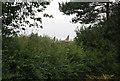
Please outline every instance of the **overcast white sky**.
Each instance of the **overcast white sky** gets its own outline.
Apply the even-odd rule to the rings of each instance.
[[[61,0],[53,0],[50,5],[49,5],[45,11],[47,13],[51,15],[53,15],[54,18],[43,18],[43,29],[40,29],[38,34],[41,35],[47,35],[53,38],[54,36],[58,38],[58,39],[62,39],[63,40],[69,35],[72,40],[75,36],[76,35],[74,30],[76,29],[77,25],[78,24],[74,24],[70,23],[70,22],[72,18],[73,17],[69,16],[63,15],[63,13],[59,11],[59,7],[58,2],[63,1]]]
[[[30,35],[33,31],[34,33],[37,32],[39,36],[40,35],[44,36],[42,35],[47,35],[52,38],[56,37],[57,38],[62,40],[66,39],[69,34],[70,40],[72,39],[72,41],[75,36],[76,36],[75,31],[75,30],[79,24],[74,24],[70,23],[71,19],[75,16],[71,16],[63,15],[63,13],[59,11],[59,6],[58,2],[67,1],[71,1],[69,0],[54,0],[49,4],[51,5],[48,5],[44,12],[41,13],[36,13],[36,16],[42,17],[42,19],[42,23],[43,29],[39,28],[40,29],[37,29],[33,27],[32,28],[28,27],[26,28],[25,32],[23,31],[22,30],[20,34]],[[49,18],[43,17],[42,16],[43,13],[46,13],[50,15],[53,15],[54,18]],[[33,23],[35,22],[32,20],[31,21],[29,17],[28,20]]]
[[[42,20],[43,24],[42,22],[43,29],[39,28],[41,29],[37,30],[38,31],[38,35],[47,35],[53,38],[54,37],[59,38],[57,39],[62,39],[62,40],[66,39],[66,38],[69,34],[70,38],[71,39],[72,39],[76,36],[75,31],[75,29],[81,24],[74,24],[70,23],[71,20],[73,16],[69,16],[63,15],[63,13],[59,11],[59,7],[58,2],[67,1],[71,1],[69,0],[54,0],[50,3],[51,4],[47,6],[47,9],[42,13],[46,13],[50,15],[53,15],[54,18],[42,18]],[[29,28],[28,30],[27,28],[27,34],[28,34],[32,33],[29,31],[33,30],[31,31],[35,30],[36,32],[35,28],[31,29],[33,28]],[[38,15],[41,15],[41,13],[38,13]]]

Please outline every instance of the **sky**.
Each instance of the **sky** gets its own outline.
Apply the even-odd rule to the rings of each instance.
[[[75,31],[77,27],[80,27],[80,24],[74,24],[70,23],[71,19],[75,16],[71,16],[63,15],[63,13],[59,11],[59,7],[58,2],[67,1],[71,1],[69,0],[53,0],[47,7],[43,13],[46,13],[50,15],[53,15],[54,18],[44,18],[43,16],[42,20],[42,24],[43,28],[42,30],[40,27],[38,31],[37,29],[38,35],[43,35],[41,36],[46,35],[47,35],[52,38],[56,37],[57,38],[63,40],[65,40],[69,34],[71,40],[73,40],[73,39],[76,35]],[[35,30],[36,32],[35,28],[31,29],[33,28],[28,28],[27,30],[27,34],[30,34],[31,32],[31,31]],[[42,14],[38,13],[38,16]]]
[[[62,40],[66,39],[66,38],[69,34],[70,38],[71,39],[72,39],[76,36],[75,31],[75,30],[78,25],[76,24],[74,24],[70,23],[71,20],[73,16],[69,16],[63,15],[63,13],[59,11],[59,7],[58,2],[60,2],[63,0],[53,0],[44,12],[45,13],[49,13],[47,14],[53,15],[54,18],[43,18],[42,23],[43,21],[42,26],[43,24],[43,29],[39,29],[38,35],[47,35],[53,38],[54,37],[55,37]]]

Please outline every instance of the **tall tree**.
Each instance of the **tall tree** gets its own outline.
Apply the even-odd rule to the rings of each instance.
[[[25,26],[30,26],[28,27],[34,26],[43,28],[42,27],[41,22],[42,24],[42,18],[40,16],[38,17],[37,18],[35,13],[39,12],[43,12],[46,8],[48,4],[49,5],[50,2],[46,1],[47,2],[2,2],[2,15],[1,13],[0,17],[2,17],[2,26],[3,24],[2,31],[2,35],[5,36],[15,35],[17,32],[16,33],[15,29],[20,29],[18,28],[23,27],[22,30],[25,30]],[[45,17],[53,17],[50,15],[46,14],[42,15]],[[29,18],[33,20],[34,22],[35,23],[31,23],[27,18]]]
[[[76,17],[72,18],[72,22],[75,23],[79,22],[80,23],[88,24],[97,22],[102,21],[106,19],[108,19],[109,15],[109,7],[111,6],[110,3],[110,2],[105,3],[107,2],[101,2],[97,3],[96,1],[96,3],[90,2],[85,3],[87,2],[65,2],[67,3],[62,3],[60,4],[59,2],[59,10],[65,14],[67,15],[71,15],[74,14],[75,16]],[[106,12],[107,17],[106,17],[102,14],[105,14]]]
[[[100,50],[101,49],[102,49],[104,53],[111,51],[115,51],[113,52],[117,55],[114,55],[117,57],[117,61],[120,62],[119,57],[120,59],[120,51],[119,53],[120,47],[120,43],[119,45],[120,37],[120,32],[119,27],[120,29],[120,22],[119,24],[120,19],[119,14],[120,16],[120,2],[112,4],[111,11],[111,13],[110,13],[108,18],[110,19],[104,21],[104,22],[105,23],[101,22],[98,24],[90,28],[89,27],[87,28],[76,31],[77,37],[75,39],[77,43],[78,44],[80,45],[81,44],[88,48],[90,47],[91,48]]]
[[[2,64],[3,68],[2,71],[3,75],[3,79],[15,79],[22,78],[26,79],[24,77],[28,78],[29,77],[33,79],[37,79],[36,75],[34,74],[34,70],[32,66],[31,65],[29,66],[28,60],[26,60],[26,64],[27,62],[28,64],[27,68],[24,68],[22,63],[25,63],[21,61],[23,60],[22,59],[18,60],[20,61],[19,66],[21,65],[23,67],[19,67],[19,71],[20,70],[26,73],[18,74],[17,67],[16,67],[18,63],[16,62],[19,62],[15,59],[19,58],[19,53],[15,51],[20,49],[18,43],[14,37],[15,36],[16,36],[19,31],[20,27],[23,30],[25,30],[27,25],[28,26],[31,27],[31,26],[36,27],[34,26],[42,28],[42,16],[36,17],[36,13],[38,12],[42,12],[48,7],[46,6],[50,4],[50,2],[45,1],[47,2],[1,2],[2,4],[2,14],[0,14],[0,18],[2,19],[2,41],[3,39],[2,46]],[[52,16],[45,13],[44,15],[43,13],[43,17],[52,17]],[[28,18],[34,21],[34,23],[31,23],[28,19]],[[25,53],[23,57],[27,55],[29,53]]]

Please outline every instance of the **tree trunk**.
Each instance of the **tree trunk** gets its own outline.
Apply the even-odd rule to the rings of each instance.
[[[109,19],[109,2],[107,2],[106,7],[106,15],[108,21]]]

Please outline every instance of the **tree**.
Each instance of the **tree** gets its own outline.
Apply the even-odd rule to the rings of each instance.
[[[21,27],[23,27],[22,30],[25,29],[26,26],[33,27],[31,26],[35,27],[34,26],[42,28],[42,19],[41,17],[37,17],[36,18],[35,13],[39,12],[43,12],[47,6],[47,4],[48,6],[50,2],[46,2],[48,1],[44,2],[4,2],[6,3],[2,2],[2,15],[0,15],[2,18],[2,26],[3,24],[2,30],[2,34],[3,36],[7,36],[7,37],[12,35],[16,35],[17,32],[20,32],[15,30],[18,29]],[[47,17],[52,17],[51,15],[45,14],[42,16]],[[35,21],[33,22],[35,23],[31,23],[30,20],[29,22],[27,18],[29,18]]]
[[[118,59],[120,56],[120,54],[118,50],[120,50],[119,47],[120,47],[118,43],[120,37],[119,36],[120,32],[119,31],[119,25],[120,27],[119,23],[120,19],[119,21],[119,6],[120,2],[114,3],[110,2],[104,3],[88,3],[76,2],[78,3],[74,2],[65,2],[67,3],[62,3],[61,5],[59,2],[59,7],[60,11],[67,15],[75,14],[75,16],[76,17],[72,18],[72,22],[75,23],[79,22],[80,23],[85,24],[89,24],[93,23],[91,24],[98,22],[96,23],[99,23],[94,26],[79,30],[76,32],[77,36],[75,39],[76,39],[77,43],[81,44],[80,40],[81,42],[82,40],[82,44],[86,45],[84,46],[89,46],[93,48],[95,48],[97,47],[98,49],[102,47],[100,46],[103,45],[106,46],[101,49],[106,48],[108,48],[104,50],[110,50],[111,47],[113,49],[110,44],[110,43],[114,45],[116,48],[113,50],[119,53],[115,53],[118,55]],[[105,16],[100,18],[100,14],[101,14],[104,13],[107,15]],[[106,45],[104,45],[103,41],[104,42],[106,42]],[[99,42],[97,41],[101,41],[101,43]],[[107,42],[108,40],[109,42],[108,44]]]
[[[39,12],[43,12],[50,3],[51,2],[4,2],[6,3],[2,2],[1,1],[2,5],[2,14],[0,14],[0,18],[2,19],[2,41],[3,39],[2,46],[2,58],[3,70],[2,70],[4,77],[3,75],[3,79],[9,79],[28,78],[37,79],[37,77],[34,73],[34,66],[30,65],[31,64],[29,60],[28,59],[23,61],[20,59],[26,57],[30,59],[27,54],[29,54],[28,53],[23,56],[23,57],[19,58],[19,54],[21,54],[18,52],[20,49],[18,41],[16,41],[15,36],[17,36],[18,33],[20,28],[23,30],[27,29],[26,28],[26,26],[33,27],[37,27],[42,28],[42,19],[41,17],[37,17],[36,18],[35,13]],[[27,18],[34,20],[35,24],[34,24],[27,20]],[[52,17],[52,16],[47,14],[43,14],[44,17]],[[27,63],[26,66],[24,66],[24,63]],[[20,72],[24,72],[20,74],[19,74]],[[30,72],[31,70],[31,74]]]
[[[119,52],[120,48],[120,43],[119,45],[120,37],[120,32],[119,27],[120,29],[120,22],[119,24],[120,18],[120,2],[116,3],[114,3],[111,8],[111,12],[113,12],[109,15],[109,19],[104,21],[105,22],[101,22],[96,25],[95,25],[90,28],[84,27],[79,30],[76,31],[77,37],[76,35],[75,40],[78,46],[82,46],[82,47],[86,53],[87,52],[88,52],[88,56],[92,56],[93,57],[88,57],[85,59],[94,59],[95,56],[95,60],[92,65],[89,65],[91,61],[89,62],[88,60],[87,64],[88,62],[87,67],[88,65],[91,69],[92,67],[93,73],[97,73],[96,75],[100,73],[101,75],[101,73],[105,74],[103,73],[109,74],[113,74],[117,80],[120,76],[120,70],[117,68],[120,68],[120,64],[119,66],[120,60],[120,50]],[[97,66],[97,71],[99,72],[95,72],[93,69],[93,68],[96,69],[95,67]],[[92,53],[89,52],[91,51]],[[94,65],[96,66],[91,66]],[[98,53],[100,54],[97,54]]]
[[[64,13],[64,14],[69,15],[75,14],[75,16],[76,17],[72,18],[72,22],[75,23],[80,22],[78,23],[88,24],[97,22],[101,21],[105,21],[103,20],[108,19],[109,15],[109,7],[110,5],[111,7],[110,2],[104,3],[105,2],[98,3],[86,2],[88,3],[84,2],[65,2],[67,3],[65,3],[60,4],[59,2],[59,10]],[[100,14],[105,14],[105,12],[107,16],[105,19],[105,16]]]
[[[120,58],[120,54],[119,52],[120,48],[119,44],[120,38],[120,33],[119,28],[120,24],[119,23],[120,19],[119,14],[120,16],[120,2],[113,4],[111,8],[111,12],[112,12],[109,16],[109,20],[105,20],[104,22],[100,22],[100,23],[96,25],[91,27],[90,29],[88,28],[84,28],[76,31],[77,37],[76,35],[75,39],[78,45],[82,45],[81,44],[86,48],[89,49],[87,48],[91,48],[95,50],[101,50],[105,53],[107,54],[110,51],[114,52],[116,55],[115,54],[116,58],[116,61],[119,62],[120,62],[120,60],[117,58]]]

